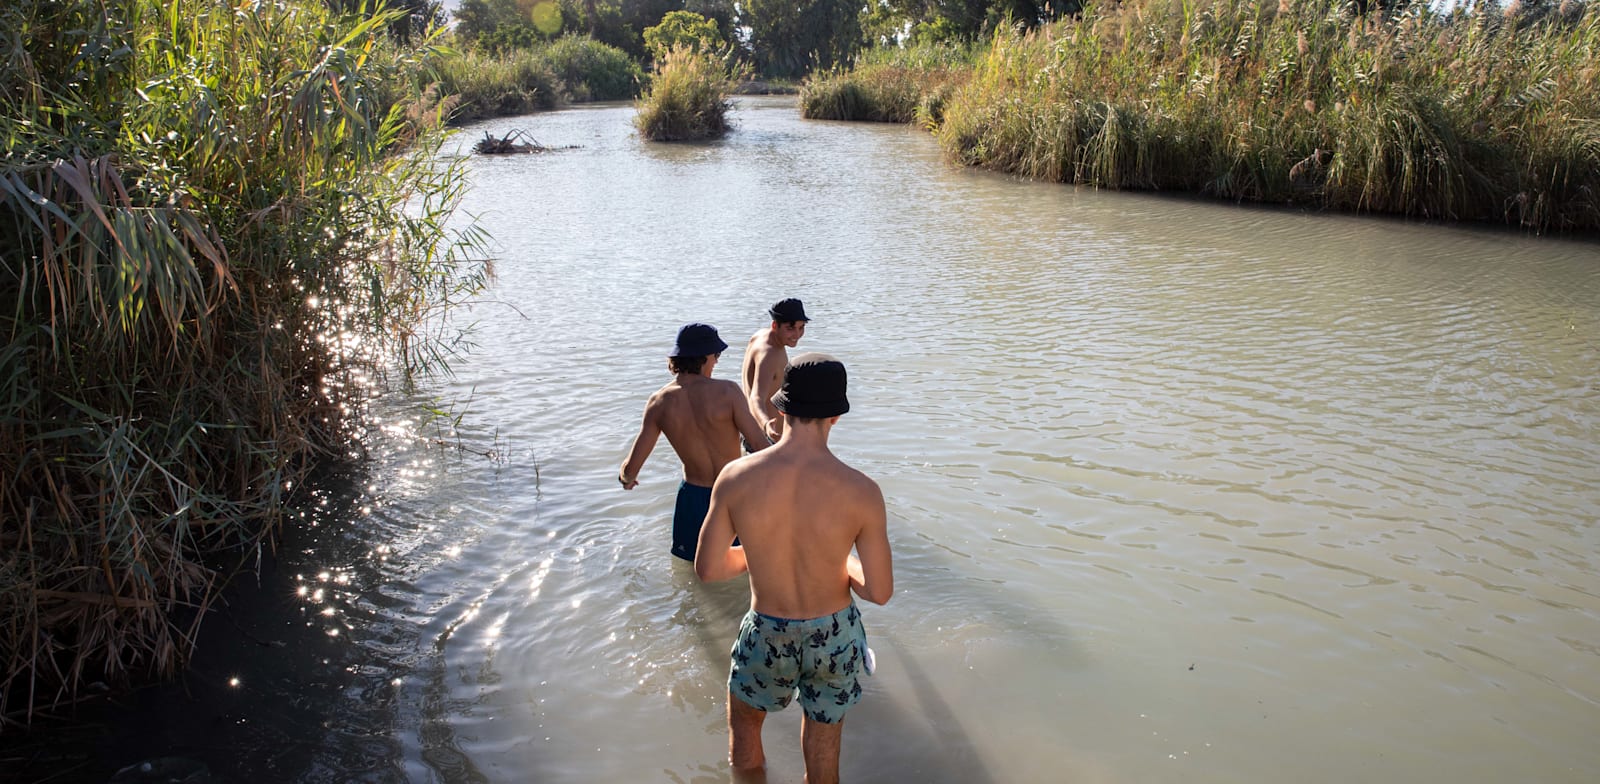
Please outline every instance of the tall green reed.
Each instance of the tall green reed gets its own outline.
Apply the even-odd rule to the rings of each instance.
[[[446,223],[464,182],[459,170],[435,162],[436,137],[421,134],[402,109],[422,53],[398,48],[383,35],[392,13],[356,19],[334,15],[318,3],[232,3],[219,0],[130,0],[126,2],[23,0],[0,11],[0,134],[7,152],[0,166],[0,399],[0,657],[0,717],[24,722],[34,708],[76,699],[85,683],[170,674],[187,657],[204,611],[232,566],[269,536],[312,465],[345,453],[354,412],[374,374],[446,372],[452,335],[441,332],[439,311],[480,289],[490,271],[473,257],[483,238]]]
[[[1107,187],[1197,191],[1229,199],[1300,203],[1328,208],[1504,223],[1540,230],[1600,229],[1600,160],[1595,132],[1600,118],[1600,10],[1568,3],[1566,12],[1517,11],[1438,17],[1419,4],[1362,16],[1338,2],[1255,3],[1242,0],[1144,0],[1087,6],[1081,15],[1028,33],[1000,30],[961,88],[947,98],[937,132],[946,152],[959,161],[1027,176]]]
[[[926,126],[935,125],[942,120],[942,104],[965,79],[974,55],[970,47],[924,44],[911,47],[887,47],[863,51],[850,69],[838,69],[811,75],[802,85],[800,101],[802,116],[811,119],[899,122],[918,122]]]

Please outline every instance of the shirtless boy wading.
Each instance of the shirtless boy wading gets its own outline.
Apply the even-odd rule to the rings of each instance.
[[[668,366],[676,377],[651,396],[646,405],[640,430],[617,477],[625,490],[636,486],[640,470],[663,432],[683,464],[684,479],[679,488],[673,523],[673,555],[692,562],[700,528],[710,501],[712,483],[726,464],[740,456],[740,437],[762,447],[767,444],[735,383],[710,378],[720,354],[727,346],[710,324],[690,323],[680,329]]]
[[[786,421],[775,446],[728,464],[713,485],[710,510],[700,533],[695,569],[702,582],[727,579],[749,571],[752,607],[743,621],[733,649],[729,685],[730,760],[736,771],[749,772],[765,766],[760,732],[767,711],[784,709],[797,693],[804,712],[802,742],[808,783],[836,782],[844,713],[860,699],[867,650],[865,633],[851,593],[881,605],[893,595],[893,576],[884,500],[878,484],[833,456],[827,444],[831,430],[848,408],[845,366],[825,354],[807,353],[789,363],[773,403]]]
[[[741,369],[741,383],[748,400],[750,410],[770,442],[775,443],[782,434],[783,420],[771,400],[781,384],[787,363],[787,348],[795,347],[804,333],[809,320],[799,299],[789,298],[774,304],[769,310],[771,324],[755,333],[748,341]],[[759,442],[747,442],[751,452]]]

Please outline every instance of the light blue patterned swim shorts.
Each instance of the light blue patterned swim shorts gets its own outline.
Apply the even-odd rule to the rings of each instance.
[[[767,712],[785,709],[798,690],[804,713],[814,721],[831,724],[842,721],[847,710],[859,701],[862,691],[857,676],[864,673],[863,659],[868,644],[858,608],[853,604],[829,616],[806,620],[776,618],[750,610],[744,618],[733,651],[728,690],[748,705]]]

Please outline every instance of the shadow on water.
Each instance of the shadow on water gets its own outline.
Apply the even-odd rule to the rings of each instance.
[[[426,671],[418,674],[423,681],[420,705],[419,752],[422,763],[441,780],[450,784],[487,784],[488,780],[459,747],[450,719],[461,712],[461,706],[455,704],[451,696],[445,653],[447,639],[440,637],[433,647],[436,654],[428,660]]]
[[[320,482],[307,522],[287,529],[275,555],[264,555],[259,571],[227,590],[223,610],[210,618],[190,669],[181,679],[93,705],[27,735],[12,732],[0,739],[0,780],[7,782],[122,782],[168,780],[172,771],[199,770],[202,775],[177,779],[194,783],[255,781],[329,782],[434,780],[477,784],[490,780],[462,750],[456,720],[472,711],[452,698],[446,634],[431,642],[420,639],[427,632],[407,617],[418,591],[409,581],[427,555],[405,552],[405,542],[418,539],[414,524],[361,513],[368,479],[360,472]],[[940,685],[941,678],[914,649],[868,626],[882,668],[863,703],[851,714],[842,766],[846,778],[862,781],[993,782],[979,748]],[[729,651],[749,598],[746,578],[702,586],[688,563],[674,560],[670,584],[680,597],[673,620],[689,632],[700,657],[714,670],[726,671]],[[970,583],[950,582],[965,605],[983,607],[998,618],[1013,615],[1018,608]],[[394,729],[414,726],[419,735],[410,760]],[[153,763],[148,776],[117,772],[144,762]],[[777,736],[768,732],[771,747],[798,745],[798,739]],[[419,716],[399,716],[409,703]]]
[[[962,782],[966,784],[993,784],[995,780],[957,713],[941,693],[934,678],[911,649],[899,644],[890,634],[867,630],[874,649],[893,652],[891,656],[878,655],[879,662],[891,661],[896,670],[891,682],[881,670],[878,676],[887,683],[872,690],[850,714],[841,766],[842,779],[872,781],[901,781],[913,776],[920,782]],[[749,605],[748,578],[707,585],[698,584],[691,566],[674,563],[673,587],[683,596],[675,619],[691,631],[706,662],[713,668],[726,668],[738,626]],[[798,739],[778,739],[770,728],[765,734],[766,744],[798,743]],[[734,775],[734,782],[766,781],[765,773],[754,779]],[[987,603],[997,611],[1005,609],[991,599]],[[891,688],[891,684],[904,683],[904,688]]]
[[[895,644],[891,637],[879,635],[899,651],[894,661],[910,684],[915,701],[893,700],[891,715],[875,719],[881,729],[873,733],[878,742],[874,748],[874,769],[892,772],[884,778],[898,778],[894,771],[918,771],[918,779],[925,782],[969,782],[973,784],[990,784],[994,781],[974,743],[954,710],[939,692],[933,679],[909,650]]]
[[[367,470],[357,466],[315,482],[303,518],[285,526],[275,553],[262,552],[256,572],[242,576],[226,589],[205,622],[189,668],[175,680],[78,706],[76,710],[38,720],[31,731],[0,735],[0,780],[7,782],[129,782],[179,780],[194,783],[255,781],[404,781],[397,763],[402,751],[391,734],[396,695],[391,683],[403,663],[384,660],[386,651],[407,649],[414,631],[390,620],[365,589],[392,582],[398,563],[371,556],[393,533],[360,512]],[[340,709],[354,700],[362,710]]]

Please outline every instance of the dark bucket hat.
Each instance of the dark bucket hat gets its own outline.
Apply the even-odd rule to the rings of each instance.
[[[669,357],[701,357],[720,353],[729,346],[721,339],[715,327],[701,323],[689,323],[680,328],[675,345]]]
[[[779,323],[785,323],[810,320],[804,311],[801,299],[789,298],[781,301],[770,307],[768,312],[772,320]]]
[[[847,413],[850,407],[846,396],[847,376],[845,367],[840,361],[826,354],[811,352],[796,357],[786,366],[782,388],[771,397],[773,404],[786,415],[804,418],[827,418]]]

